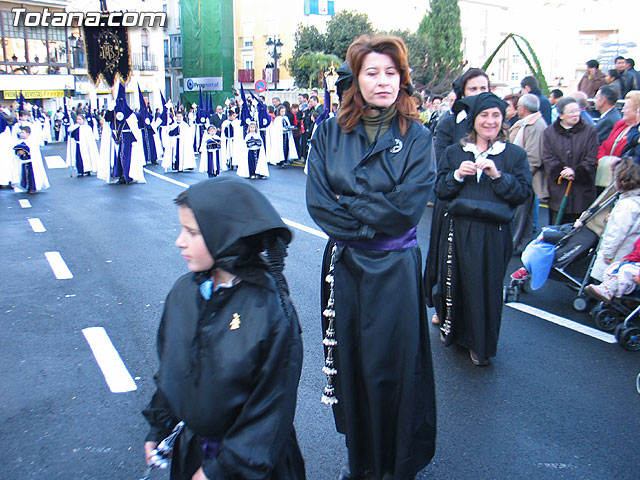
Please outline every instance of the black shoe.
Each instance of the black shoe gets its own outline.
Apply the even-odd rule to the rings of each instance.
[[[375,476],[370,472],[365,473],[364,475],[356,476],[352,476],[349,465],[345,464],[341,469],[336,478],[336,480],[375,480]]]
[[[469,352],[472,363],[476,366],[486,366],[489,364],[489,360],[487,358],[481,359],[483,360],[480,359],[475,351],[470,349]]]

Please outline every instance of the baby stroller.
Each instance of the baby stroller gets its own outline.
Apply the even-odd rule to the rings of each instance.
[[[604,219],[613,206],[619,195],[614,186],[610,185],[581,216],[577,224],[566,224],[545,228],[541,234],[528,245],[521,257],[525,266],[512,273],[510,283],[504,287],[503,298],[505,303],[518,301],[521,293],[540,288],[549,278],[563,283],[576,292],[572,305],[575,310],[582,312],[589,308],[589,298],[583,290],[588,283],[599,241],[604,228]]]
[[[599,329],[609,332],[613,331],[616,339],[625,349],[632,351],[636,351],[640,350],[640,324],[638,321],[638,315],[640,311],[640,291],[637,287],[636,290],[629,295],[625,295],[621,298],[614,298],[609,302],[600,302],[592,309],[591,314],[595,324]]]

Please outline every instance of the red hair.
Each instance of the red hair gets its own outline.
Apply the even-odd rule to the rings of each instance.
[[[338,123],[345,132],[352,132],[359,123],[364,113],[364,107],[366,103],[360,91],[357,79],[361,69],[364,58],[367,54],[374,52],[387,55],[393,60],[394,64],[400,75],[400,88],[395,102],[401,135],[405,135],[408,127],[408,122],[412,120],[418,120],[415,105],[411,98],[411,79],[409,70],[407,49],[402,39],[389,35],[378,35],[372,36],[364,35],[357,38],[348,48],[346,59],[353,73],[353,81],[351,85],[342,95],[341,106],[338,117]]]

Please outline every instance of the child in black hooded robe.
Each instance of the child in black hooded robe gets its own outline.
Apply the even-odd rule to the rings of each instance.
[[[187,425],[178,437],[172,458],[171,479],[270,479],[297,480],[305,478],[305,471],[293,424],[302,359],[302,345],[298,318],[290,299],[283,271],[287,245],[291,239],[291,233],[266,198],[244,180],[218,177],[193,185],[176,199],[182,229],[176,241],[191,271],[178,279],[168,296],[158,333],[159,372],[155,375],[157,390],[144,414],[152,427],[144,445],[148,464],[154,448],[182,419]],[[246,218],[243,222],[229,221],[234,218]]]

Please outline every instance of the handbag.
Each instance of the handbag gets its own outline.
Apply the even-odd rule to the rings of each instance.
[[[630,128],[628,127],[622,130],[615,140],[610,151],[610,155],[603,156],[598,161],[595,178],[595,185],[599,187],[608,187],[613,181],[613,177],[612,166],[620,157],[613,155],[617,145],[627,134]]]
[[[595,185],[599,187],[607,187],[612,183],[613,179],[612,165],[621,158],[613,155],[607,155],[602,157],[598,161],[595,178]]]
[[[464,198],[456,198],[448,202],[447,209],[452,216],[461,216],[483,221],[504,224],[511,222],[516,211],[510,207],[507,203],[494,201]]]

